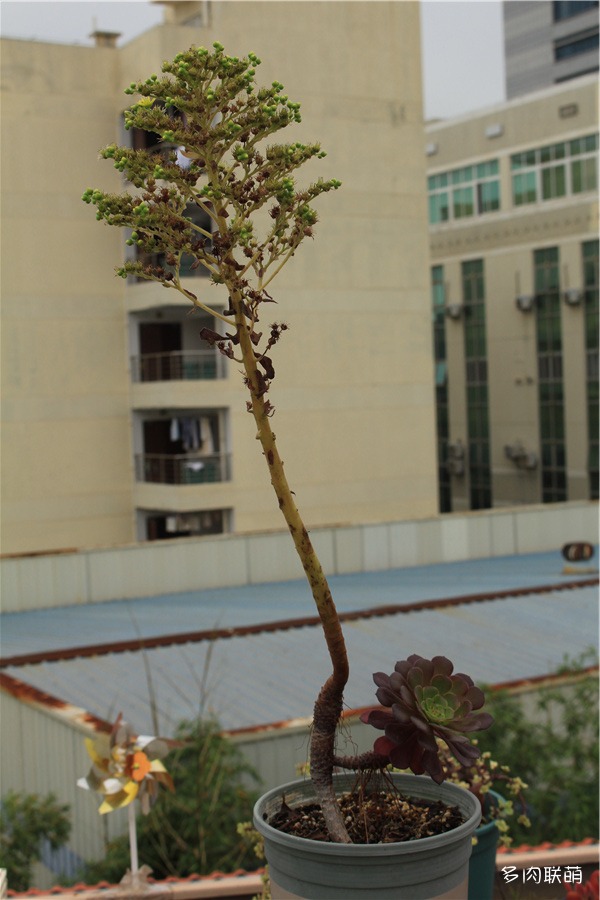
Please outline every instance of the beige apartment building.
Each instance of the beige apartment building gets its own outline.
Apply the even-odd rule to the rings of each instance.
[[[598,76],[588,75],[455,120],[428,124],[426,131],[437,406],[440,509],[444,511],[598,498]]]
[[[151,283],[125,283],[113,273],[124,257],[126,236],[99,223],[80,197],[87,187],[121,191],[121,177],[97,152],[112,141],[148,141],[148,136],[123,131],[122,112],[130,101],[122,91],[131,81],[146,77],[181,50],[221,40],[229,54],[256,53],[264,60],[257,73],[258,82],[282,81],[290,97],[302,103],[303,120],[288,140],[318,139],[328,153],[317,174],[342,180],[342,190],[320,198],[317,237],[306,245],[274,284],[275,317],[291,327],[274,354],[277,376],[270,396],[277,410],[274,422],[290,482],[310,526],[425,518],[437,512],[435,417],[431,340],[418,2],[388,2],[178,2],[167,4],[165,22],[119,48],[114,34],[98,33],[94,47],[2,40],[3,178],[2,301],[3,306],[2,551],[7,554],[90,547],[185,536],[282,528],[246,407],[244,388],[237,367],[210,353],[198,338],[205,321],[183,304],[179,295]],[[217,310],[228,300],[197,271],[189,273],[190,287]]]

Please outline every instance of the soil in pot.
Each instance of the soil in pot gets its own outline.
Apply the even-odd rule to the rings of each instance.
[[[410,798],[394,790],[384,790],[365,793],[359,789],[339,797],[339,802],[351,841],[355,844],[373,844],[409,841],[441,834],[458,827],[464,820],[458,807],[448,805],[440,801]],[[298,837],[320,841],[330,841],[321,810],[317,803],[307,803],[290,809],[283,797],[281,809],[268,820],[268,824],[282,832]]]

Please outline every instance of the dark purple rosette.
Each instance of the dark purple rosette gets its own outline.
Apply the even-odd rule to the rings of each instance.
[[[376,740],[373,751],[388,758],[393,766],[400,769],[409,769],[416,774],[426,773],[439,784],[446,778],[438,754],[437,738],[443,740],[461,765],[469,766],[481,753],[464,734],[488,728],[494,722],[490,714],[479,711],[485,702],[484,694],[467,675],[453,672],[453,663],[444,656],[437,656],[430,660],[412,654],[408,659],[397,662],[393,674],[375,673],[373,677],[378,688],[376,695],[382,707],[366,711],[361,716],[362,721],[384,731],[385,735]]]

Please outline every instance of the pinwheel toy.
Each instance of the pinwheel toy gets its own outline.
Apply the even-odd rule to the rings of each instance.
[[[92,762],[88,775],[78,780],[78,786],[99,793],[103,799],[98,811],[103,814],[125,807],[129,807],[129,830],[132,874],[138,872],[137,839],[135,821],[135,805],[132,801],[139,799],[142,813],[146,815],[157,799],[160,786],[164,786],[174,792],[173,782],[161,760],[178,742],[150,736],[136,736],[120,713],[109,734],[103,734],[94,739],[86,738],[85,745]]]

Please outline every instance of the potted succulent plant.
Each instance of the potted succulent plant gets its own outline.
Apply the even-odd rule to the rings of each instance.
[[[257,827],[264,831],[267,858],[283,896],[329,897],[378,896],[410,897],[451,896],[467,870],[472,834],[482,813],[473,795],[445,781],[435,738],[443,739],[464,766],[479,754],[463,733],[488,727],[492,717],[480,711],[485,698],[468,676],[453,672],[453,664],[443,656],[428,660],[415,655],[397,664],[392,675],[376,674],[377,697],[386,709],[372,710],[365,719],[385,731],[372,752],[356,758],[335,757],[336,735],[349,668],[344,637],[329,585],[287,480],[271,421],[275,410],[269,395],[276,374],[271,353],[288,328],[284,322],[262,322],[265,310],[272,311],[271,283],[305,239],[313,236],[317,215],[312,201],[340,186],[338,179],[318,180],[302,188],[297,185],[293,173],[309,161],[326,156],[318,143],[264,143],[268,138],[301,119],[299,104],[289,99],[278,81],[257,89],[254,76],[260,61],[252,52],[245,59],[227,55],[217,41],[210,50],[194,47],[162,65],[162,73],[130,85],[124,93],[140,97],[125,113],[125,127],[159,133],[166,147],[156,152],[109,145],[101,152],[131,183],[120,195],[89,188],[82,197],[97,208],[97,220],[130,230],[126,243],[139,255],[117,269],[118,276],[150,280],[181,293],[195,307],[216,317],[215,330],[202,328],[200,338],[242,367],[251,413],[276,499],[307,577],[322,626],[331,663],[331,673],[315,701],[310,754],[310,782],[286,788],[262,800],[255,813]],[[371,838],[385,843],[358,845],[347,827],[352,814],[342,812],[336,789],[351,787],[358,781],[362,798],[368,787],[386,792],[401,821],[409,821],[408,807],[397,791],[416,797],[416,806],[431,808],[443,834],[432,836],[431,825],[419,825],[411,840],[399,840],[400,825],[391,837]],[[282,817],[306,791],[314,796],[321,820],[319,841],[310,832],[299,837],[271,827],[265,819],[275,809]],[[191,267],[204,266],[212,283],[224,286],[228,300],[223,313],[192,291],[181,274]],[[406,886],[401,887],[386,874],[381,884],[366,868],[368,856],[375,860],[375,869],[387,871],[393,848],[398,848]],[[306,871],[338,867],[339,858],[352,865],[351,874],[325,888]],[[428,778],[384,774],[390,765],[400,765]],[[443,865],[438,873],[427,854],[440,840]],[[299,859],[300,886],[280,860]],[[307,863],[301,852],[313,853],[317,845],[326,860]],[[350,769],[359,774],[334,777],[335,767]],[[211,227],[200,224],[191,212],[201,210]],[[282,825],[289,830],[290,815]]]

